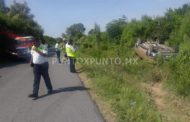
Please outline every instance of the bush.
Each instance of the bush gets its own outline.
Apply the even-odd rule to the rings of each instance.
[[[170,81],[169,84],[178,94],[185,96],[189,96],[190,94],[190,87],[189,89],[190,83],[190,67],[189,69],[190,63],[190,50],[188,46],[190,45],[190,40],[187,40],[187,41],[180,45],[180,50],[178,55],[172,59],[171,59],[170,63],[170,67],[172,75],[170,79],[168,80]]]

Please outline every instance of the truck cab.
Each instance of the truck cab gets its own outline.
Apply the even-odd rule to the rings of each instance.
[[[30,59],[31,55],[30,54],[30,49],[34,42],[34,37],[30,36],[19,36],[10,32],[0,32],[0,54],[7,55],[11,55],[15,56],[19,58],[28,59],[26,60]]]
[[[15,38],[16,44],[16,51],[14,52],[16,56],[17,55],[19,58],[30,59],[31,57],[30,50],[33,44],[34,40],[35,39],[31,36],[27,36],[23,37],[19,37]]]

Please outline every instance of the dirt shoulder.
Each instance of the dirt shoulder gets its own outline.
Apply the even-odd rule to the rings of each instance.
[[[190,122],[190,106],[189,99],[181,98],[179,96],[175,96],[174,94],[167,91],[163,88],[163,82],[157,82],[153,84],[149,84],[143,83],[143,88],[145,88],[150,95],[154,103],[161,115],[163,122]]]

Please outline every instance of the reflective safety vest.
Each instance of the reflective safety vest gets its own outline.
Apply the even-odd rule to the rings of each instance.
[[[72,50],[71,47],[66,47],[66,52],[68,57],[73,57],[74,58],[76,56],[75,51]]]
[[[44,53],[48,53],[47,50],[47,45],[43,44],[42,44],[38,47],[37,47],[33,45],[31,49],[34,50],[35,50],[35,49]]]

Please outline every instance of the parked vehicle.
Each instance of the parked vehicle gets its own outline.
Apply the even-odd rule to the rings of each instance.
[[[1,55],[2,53],[5,54],[10,55],[10,54],[15,56],[19,58],[28,59],[26,60],[30,59],[31,55],[30,54],[30,49],[33,44],[34,40],[35,39],[31,36],[19,36],[15,34],[7,32],[0,32],[0,44],[1,42],[0,51]]]

